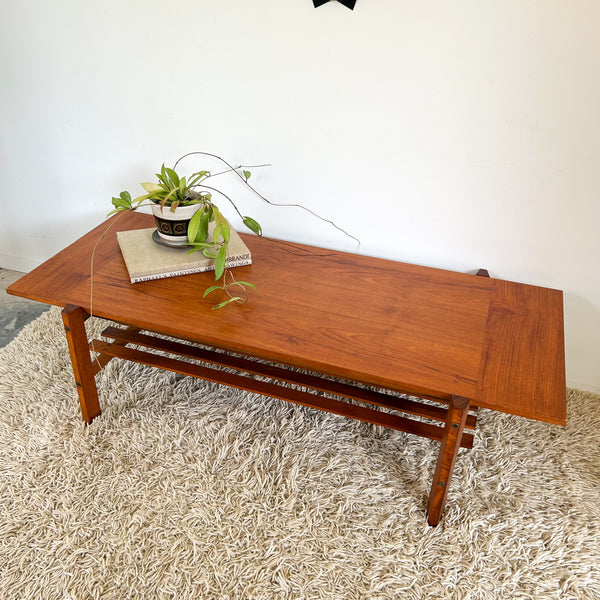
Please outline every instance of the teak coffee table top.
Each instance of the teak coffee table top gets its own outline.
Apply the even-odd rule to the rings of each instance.
[[[64,307],[70,303],[98,316],[172,336],[394,390],[446,399],[454,395],[470,398],[474,405],[559,424],[566,422],[562,291],[300,245],[243,235],[253,257],[253,265],[235,268],[236,278],[256,284],[248,303],[212,311],[212,307],[219,299],[217,291],[203,301],[203,290],[214,283],[214,274],[204,273],[131,284],[116,238],[117,231],[153,226],[150,215],[123,213],[100,242],[94,255],[93,308],[90,291],[90,266],[93,247],[109,225],[102,224],[8,288],[9,293]]]
[[[203,301],[202,292],[215,282],[213,272],[131,284],[116,238],[116,231],[148,227],[154,224],[150,215],[127,213],[119,217],[98,245],[94,256],[93,303],[91,307],[90,272],[92,249],[109,224],[105,222],[11,286],[8,293],[63,307],[75,304],[94,315],[163,334],[364,383],[445,400],[455,396],[468,397],[474,405],[558,424],[566,422],[562,291],[504,281],[244,235],[244,240],[252,252],[253,265],[235,268],[236,278],[254,283],[258,291],[250,290],[248,303],[212,311],[212,306],[220,300],[217,291]]]

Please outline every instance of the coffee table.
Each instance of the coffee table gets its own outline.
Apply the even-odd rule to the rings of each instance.
[[[203,301],[203,290],[214,282],[212,272],[131,284],[116,238],[116,231],[152,227],[152,216],[126,212],[103,223],[9,287],[8,293],[61,307],[83,418],[88,424],[101,413],[94,375],[114,357],[140,362],[440,441],[440,448],[427,508],[428,523],[436,526],[441,517],[458,450],[473,447],[478,408],[485,408],[561,425],[567,423],[562,291],[490,278],[482,269],[476,276],[291,243],[242,235],[253,255],[253,265],[236,268],[236,277],[256,284],[248,302],[213,311],[218,293]],[[84,324],[90,314],[119,323],[105,328],[102,340],[88,341]],[[90,274],[92,251],[98,241],[93,264],[93,291]]]

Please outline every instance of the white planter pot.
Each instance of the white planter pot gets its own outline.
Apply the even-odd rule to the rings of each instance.
[[[187,233],[189,221],[196,211],[201,208],[202,204],[196,204],[185,206],[178,206],[174,212],[167,206],[162,207],[157,204],[153,204],[151,208],[155,219],[158,234],[168,245],[183,245],[187,243]]]

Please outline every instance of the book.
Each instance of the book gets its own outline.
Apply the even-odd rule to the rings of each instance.
[[[153,241],[153,235],[155,228],[142,229],[117,232],[117,239],[132,283],[184,275],[215,270],[215,260],[205,257],[201,251],[188,254],[190,247],[186,246],[179,248],[168,247]],[[226,268],[248,265],[252,263],[251,253],[237,232],[232,228],[230,232],[230,241],[228,247],[229,255],[226,262]]]

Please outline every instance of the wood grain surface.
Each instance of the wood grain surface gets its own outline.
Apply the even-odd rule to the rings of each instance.
[[[566,424],[566,394],[563,310],[562,291],[500,280],[492,280],[493,286],[480,378],[476,397],[480,406],[561,425]]]
[[[564,347],[562,343],[562,294],[556,291],[532,292],[528,286],[464,274],[244,235],[255,263],[234,269],[236,278],[253,282],[258,291],[250,291],[249,302],[213,311],[212,306],[222,299],[218,292],[203,301],[203,290],[214,283],[212,272],[131,284],[116,239],[116,231],[152,226],[152,216],[126,212],[110,219],[11,286],[7,292],[58,306],[76,305],[95,315],[151,331],[368,384],[446,399],[457,396],[472,398],[472,404],[554,422],[564,422]],[[94,246],[103,233],[94,255],[93,300],[90,288],[90,260]],[[534,360],[516,360],[515,353],[527,354],[533,349],[541,354]],[[518,401],[510,391],[514,384],[520,389]],[[534,398],[523,399],[528,390],[535,390]],[[562,369],[563,379],[552,374]],[[513,358],[507,361],[508,347]],[[549,342],[556,350],[548,351]]]

